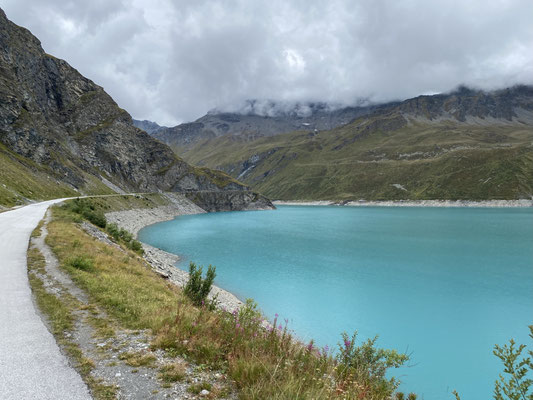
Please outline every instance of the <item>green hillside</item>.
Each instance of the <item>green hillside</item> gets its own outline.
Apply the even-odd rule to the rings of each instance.
[[[339,200],[460,199],[506,199],[529,198],[533,193],[533,127],[527,124],[508,120],[491,121],[480,118],[466,122],[454,120],[433,120],[422,118],[404,118],[401,113],[393,112],[373,118],[362,118],[350,124],[330,131],[316,132],[296,132],[252,140],[244,136],[226,136],[201,142],[180,154],[190,163],[223,170],[271,198],[284,199],[317,200],[322,199]]]
[[[75,196],[79,194],[73,187],[61,181],[57,175],[49,167],[38,164],[9,150],[0,142],[0,169],[1,173],[0,186],[0,207],[11,207],[17,205],[26,203],[28,199],[43,200],[65,197]],[[97,179],[85,173],[85,177],[89,183],[85,189],[92,194],[106,194],[114,192]],[[79,174],[83,174],[80,170]]]

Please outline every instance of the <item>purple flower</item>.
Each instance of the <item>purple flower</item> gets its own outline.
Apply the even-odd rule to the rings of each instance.
[[[344,341],[345,348],[348,349],[351,345],[351,341],[346,339]]]
[[[236,326],[237,329],[240,328],[240,325],[237,321]]]
[[[278,331],[279,329],[281,332],[282,328],[282,326],[281,323],[278,327]]]
[[[307,346],[307,349],[310,353],[313,349],[313,341],[311,341]]]
[[[326,346],[323,347],[322,352],[324,356],[327,356],[329,352],[329,348],[327,344]]]

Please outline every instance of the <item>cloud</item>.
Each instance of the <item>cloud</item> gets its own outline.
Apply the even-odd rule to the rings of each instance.
[[[211,109],[243,109],[249,99],[272,100],[284,104],[309,101],[351,105],[363,98],[378,101],[408,98],[420,94],[447,91],[460,84],[489,89],[521,83],[533,84],[533,25],[530,21],[533,5],[530,0],[463,1],[453,0],[408,0],[395,2],[382,0],[331,0],[326,2],[315,0],[216,1],[188,0],[94,0],[85,2],[58,0],[4,0],[2,6],[10,19],[32,31],[41,41],[46,51],[66,60],[83,74],[104,87],[118,103],[136,118],[149,119],[168,125],[196,119]]]

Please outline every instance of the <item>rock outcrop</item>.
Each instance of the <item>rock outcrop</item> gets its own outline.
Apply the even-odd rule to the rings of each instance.
[[[4,12],[0,9],[0,144],[5,146],[14,159],[22,157],[27,165],[46,170],[55,179],[82,193],[99,193],[108,191],[143,192],[184,192],[201,190],[213,192],[236,191],[249,192],[249,188],[223,173],[193,167],[174,154],[168,146],[154,139],[144,131],[135,127],[130,115],[116,104],[103,88],[83,76],[66,62],[44,52],[38,39],[27,30],[9,21]],[[270,201],[259,196],[267,207]]]

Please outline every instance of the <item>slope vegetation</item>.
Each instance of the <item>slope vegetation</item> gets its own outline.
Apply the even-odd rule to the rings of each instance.
[[[422,96],[360,118],[349,124],[329,131],[313,132],[298,131],[265,138],[251,139],[246,136],[229,135],[202,141],[180,154],[187,160],[193,163],[223,170],[272,198],[281,199],[383,200],[398,199],[508,199],[529,198],[533,193],[533,87],[517,87],[488,94],[464,89],[450,95]]]

